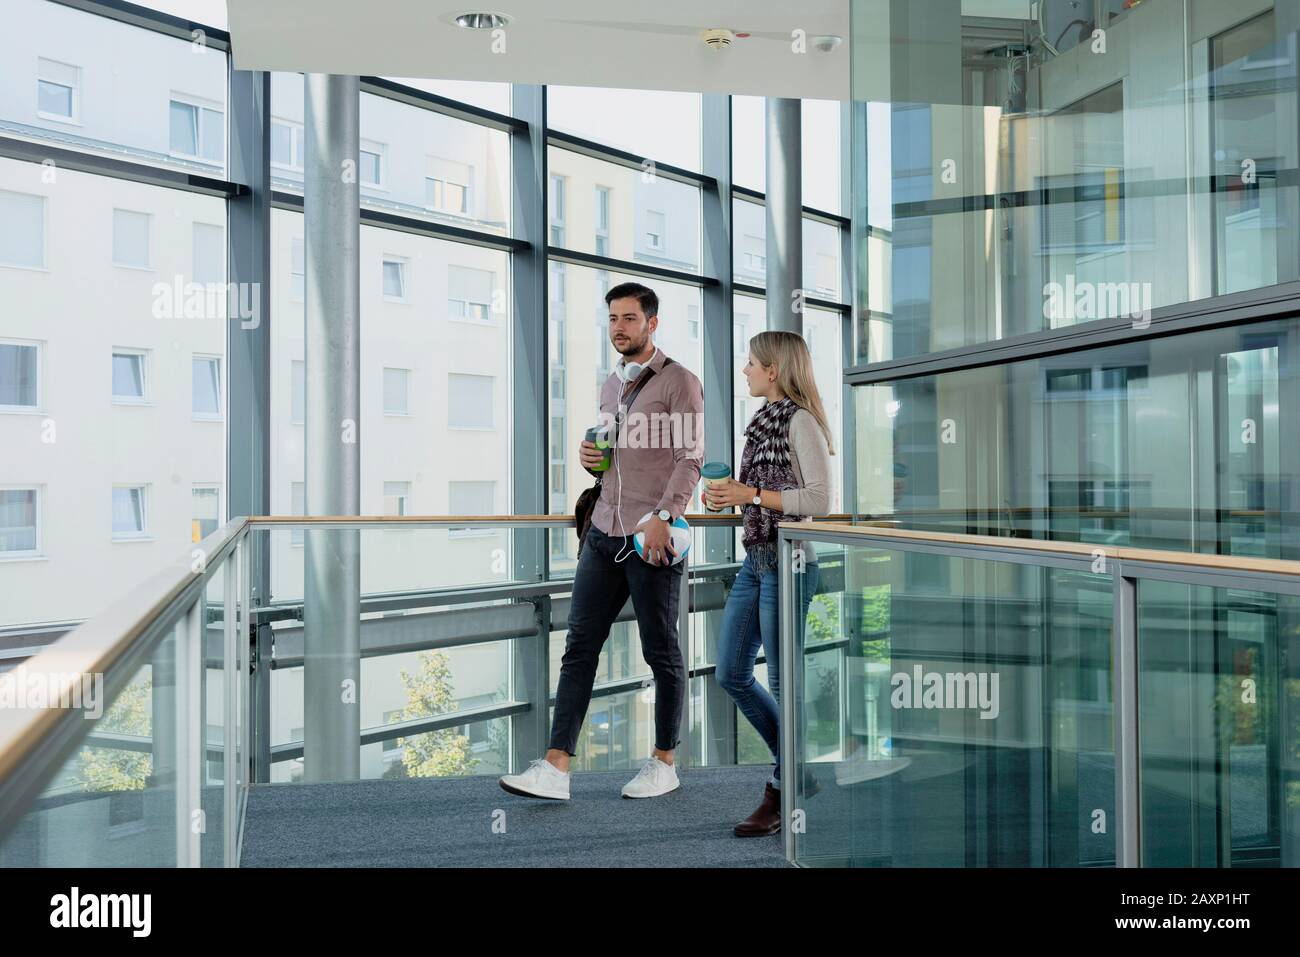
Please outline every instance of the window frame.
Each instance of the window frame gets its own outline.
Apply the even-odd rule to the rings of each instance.
[[[224,132],[227,124],[227,118],[225,105],[207,98],[172,89],[169,94],[168,109],[168,156],[211,165],[225,166],[227,159],[227,134]],[[177,103],[196,110],[196,153],[185,153],[174,149],[171,137],[171,112],[173,104]],[[204,156],[205,137],[202,113],[203,109],[220,114],[222,119],[221,126],[223,130],[220,159],[214,159]]]
[[[29,550],[0,551],[0,563],[39,560],[47,560],[43,547],[43,513],[44,485],[37,483],[0,483],[0,492],[19,491],[29,491],[33,493],[33,503],[35,538],[34,548]]]
[[[197,352],[191,355],[191,411],[192,419],[196,421],[224,421],[225,405],[223,393],[224,385],[222,374],[222,357],[216,354]],[[200,412],[193,409],[194,364],[199,361],[216,364],[216,412]]]
[[[193,515],[194,493],[200,491],[213,491],[216,495],[217,508],[216,527],[220,530],[222,523],[222,487],[220,483],[208,482],[194,482],[191,486],[191,523],[201,520]],[[195,544],[203,538],[191,541]],[[191,529],[191,538],[194,533]]]
[[[111,363],[118,355],[139,357],[140,361],[141,396],[130,396],[120,395],[115,392],[111,394],[112,404],[128,406],[147,406],[152,405],[151,388],[150,350],[145,348],[112,346],[111,351],[110,374],[110,388],[113,388],[111,368]]]
[[[383,301],[393,303],[406,304],[410,303],[407,269],[410,258],[394,254],[384,253],[381,256],[381,294]],[[397,295],[390,294],[387,289],[387,268],[390,264],[398,266],[397,273],[400,290]]]
[[[29,414],[40,413],[44,407],[45,353],[46,340],[30,340],[13,337],[0,336],[0,346],[13,346],[36,349],[36,378],[35,401],[33,405],[22,405],[0,404],[0,414]]]
[[[110,513],[110,522],[111,542],[128,542],[149,541],[153,540],[150,530],[149,497],[150,483],[118,483],[114,482],[112,488],[114,494],[119,490],[139,490],[140,531],[133,533],[119,533],[113,526],[113,517]]]
[[[41,212],[41,232],[40,237],[39,260],[37,264],[16,262],[0,259],[0,267],[45,272],[50,272],[48,261],[49,207],[47,194],[23,192],[15,189],[8,189],[0,188],[0,194],[8,193],[13,195],[40,199]]]
[[[381,394],[380,403],[382,415],[403,418],[409,418],[414,416],[410,409],[410,386],[412,370],[406,367],[381,366],[380,387]],[[404,377],[404,409],[400,411],[390,410],[386,401],[388,393],[387,388],[388,372],[401,372]]]
[[[39,118],[68,125],[82,126],[81,111],[81,89],[84,70],[81,66],[47,57],[38,56],[36,74],[37,85],[36,114]],[[45,112],[40,106],[40,88],[42,83],[68,88],[70,90],[69,103],[70,112],[67,116]],[[46,63],[54,64],[75,71],[74,84],[69,88],[66,83],[46,77],[41,66]]]
[[[157,271],[154,265],[153,248],[153,213],[115,206],[112,209],[111,263],[115,268],[130,269],[140,271],[153,272]],[[117,238],[117,217],[119,213],[145,217],[145,261],[143,265],[120,261],[118,257]]]
[[[457,372],[448,371],[447,376],[447,430],[458,432],[492,432],[498,430],[495,400],[495,390],[498,376],[479,373]],[[451,420],[452,400],[452,391],[451,382],[456,376],[463,377],[471,377],[486,379],[491,383],[490,389],[492,401],[488,407],[490,414],[490,425],[454,425]]]
[[[305,128],[301,122],[280,117],[271,116],[272,133],[268,145],[268,155],[271,168],[301,174],[305,173]],[[287,128],[290,134],[289,142],[290,164],[281,163],[274,158],[274,127],[277,125]],[[295,161],[301,156],[303,163],[295,165]]]
[[[386,183],[386,158],[387,144],[363,138],[359,141],[358,158],[357,183],[360,188],[382,191],[389,191]],[[368,153],[377,156],[377,178],[375,182],[367,182],[363,176],[364,167],[361,158],[362,153]]]

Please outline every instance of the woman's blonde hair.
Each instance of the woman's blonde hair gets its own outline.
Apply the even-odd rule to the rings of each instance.
[[[777,370],[776,382],[780,389],[799,406],[812,414],[825,435],[830,453],[835,454],[831,432],[815,380],[810,351],[804,338],[796,333],[787,331],[764,331],[751,338],[749,344],[750,353],[756,361],[765,367],[775,366]]]

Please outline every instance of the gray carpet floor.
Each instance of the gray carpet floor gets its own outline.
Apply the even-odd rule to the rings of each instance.
[[[622,799],[621,788],[635,772],[578,773],[572,778],[570,802],[542,801],[511,795],[500,788],[495,777],[311,784],[254,785],[249,793],[241,867],[785,867],[780,837],[736,839],[731,828],[758,805],[769,769],[765,767],[693,769],[682,773],[682,788],[655,799]]]

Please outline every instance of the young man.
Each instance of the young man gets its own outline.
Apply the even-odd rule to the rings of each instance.
[[[678,643],[678,613],[683,565],[673,563],[668,526],[685,512],[699,477],[703,454],[703,395],[700,380],[677,361],[670,361],[652,342],[658,323],[658,297],[651,289],[636,283],[623,283],[608,291],[610,341],[623,358],[603,385],[600,397],[601,422],[618,421],[616,413],[624,412],[609,467],[602,475],[601,491],[576,569],[549,749],[524,772],[500,778],[504,790],[527,797],[569,799],[569,763],[590,701],[599,655],[614,620],[630,595],[637,618],[643,654],[654,674],[656,746],[637,775],[622,790],[625,797],[647,799],[679,788],[674,760],[688,678]],[[602,461],[602,453],[586,440],[581,443],[580,461],[590,471]],[[632,535],[644,530],[644,559],[636,552]],[[640,386],[630,409],[626,404]]]

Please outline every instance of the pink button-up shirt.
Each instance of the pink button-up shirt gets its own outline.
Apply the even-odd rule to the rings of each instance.
[[[601,494],[592,514],[592,523],[608,536],[631,535],[644,514],[666,508],[675,519],[685,513],[696,488],[704,455],[703,413],[704,403],[701,381],[677,360],[664,368],[665,354],[661,349],[642,374],[651,376],[635,399],[619,432],[610,468],[603,473]],[[600,421],[613,422],[620,402],[630,395],[638,382],[624,384],[613,372],[603,385],[600,396]]]

